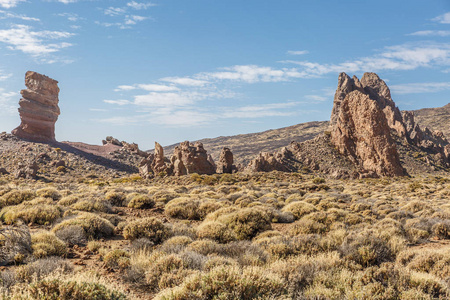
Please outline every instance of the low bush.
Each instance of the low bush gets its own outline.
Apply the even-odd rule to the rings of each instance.
[[[140,219],[129,223],[123,230],[123,234],[124,238],[130,240],[134,240],[140,238],[147,238],[155,244],[159,244],[171,236],[171,229],[167,225],[163,223],[158,219],[154,217],[150,217],[148,218]]]
[[[1,197],[0,198],[0,207],[3,207],[13,205],[17,205],[25,201],[27,201],[31,200],[36,197],[36,195],[33,191],[27,190],[11,190],[5,194]]]
[[[108,237],[114,234],[114,226],[109,221],[94,214],[90,213],[83,213],[71,219],[65,220],[55,226],[52,230],[55,233],[65,228],[73,225],[82,227],[85,232],[87,238],[97,238]]]
[[[46,231],[41,231],[32,235],[31,240],[32,238],[32,243],[33,255],[37,258],[44,258],[50,256],[64,256],[67,251],[67,245],[63,241],[56,237],[54,233]]]
[[[142,209],[146,209],[153,208],[155,204],[155,201],[148,195],[142,194],[138,194],[131,197],[131,199],[129,201],[127,206],[131,208]]]

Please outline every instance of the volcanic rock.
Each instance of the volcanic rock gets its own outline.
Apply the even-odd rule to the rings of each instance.
[[[404,171],[400,163],[398,152],[390,134],[390,126],[385,114],[378,102],[359,90],[355,90],[346,95],[344,99],[340,103],[338,111],[336,123],[333,125],[331,133],[331,141],[341,153],[353,159],[355,163],[363,169],[361,173],[363,177],[382,176],[399,176],[404,175]],[[386,89],[380,89],[380,92],[387,94]]]
[[[124,144],[117,139],[111,136],[107,136],[105,140],[102,140],[102,144],[105,145],[110,144],[122,147],[123,145]]]
[[[203,143],[198,143],[192,144],[188,142],[190,141],[181,142],[179,146],[175,147],[173,156],[171,160],[173,167],[173,171],[175,175],[180,175],[196,173],[199,174],[206,174],[210,175],[215,173],[215,165],[208,160],[207,151],[203,147]]]
[[[32,160],[26,163],[25,164],[21,163],[18,165],[18,169],[15,174],[15,178],[18,179],[18,178],[35,179],[39,168],[36,162]]]
[[[21,125],[12,131],[15,136],[33,141],[42,142],[51,142],[55,141],[55,124],[60,114],[60,110],[58,106],[59,99],[58,98],[59,90],[57,81],[39,73],[28,71],[25,76],[25,84],[27,88],[21,91],[22,97],[19,102],[19,112],[21,120]]]
[[[218,164],[217,169],[217,173],[227,173],[231,174],[232,172],[236,170],[236,168],[233,164],[233,154],[229,148],[224,147],[221,152],[220,155]]]
[[[153,172],[152,167],[152,163],[154,159],[154,154],[149,154],[148,156],[142,159],[139,165],[139,170],[140,176],[144,178],[148,178],[151,177]]]
[[[273,153],[261,152],[258,157],[251,161],[245,170],[252,172],[269,172],[277,170],[278,171],[289,171],[289,169],[285,163],[283,162],[284,156],[282,152]]]
[[[379,107],[384,113],[389,126],[397,132],[399,136],[404,137],[406,132],[403,122],[403,119],[399,109],[395,105],[394,101],[392,100],[389,88],[383,80],[375,73],[365,73],[360,82],[355,75],[352,79],[345,73],[340,73],[338,80],[338,85],[334,99],[334,103],[330,120],[330,124],[332,127],[336,124],[340,110],[342,101],[344,100],[347,95],[356,90],[369,96],[373,100],[377,102]]]
[[[154,174],[158,174],[163,172],[167,172],[168,167],[165,162],[164,156],[164,152],[163,148],[159,143],[155,142],[155,151],[152,163],[151,162],[151,167],[153,171]]]

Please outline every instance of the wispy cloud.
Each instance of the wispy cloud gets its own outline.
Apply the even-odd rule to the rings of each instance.
[[[439,36],[443,37],[450,36],[450,31],[440,30],[426,30],[422,31],[418,31],[407,35],[412,36]]]
[[[186,86],[190,86],[194,87],[203,86],[208,83],[208,81],[190,78],[191,77],[164,77],[166,78],[162,78],[159,80],[175,84]]]
[[[12,75],[11,73],[7,74],[6,74],[2,72],[4,71],[0,70],[0,81],[3,81],[11,77]]]
[[[25,15],[12,13],[7,11],[1,10],[0,11],[0,19],[8,19],[6,18],[18,19],[26,21],[40,21],[40,19],[32,17],[29,17]]]
[[[287,54],[292,55],[304,55],[309,53],[309,51],[305,50],[293,51],[295,50],[291,50],[287,51]]]
[[[60,13],[56,15],[62,17],[67,18],[67,20],[72,22],[76,22],[82,19],[78,14],[74,13]]]
[[[58,2],[65,4],[75,3],[79,1],[80,0],[55,0]]]
[[[127,6],[136,10],[141,10],[146,9],[153,6],[156,6],[156,4],[148,2],[140,2],[132,1],[127,3]]]
[[[450,12],[448,12],[444,14],[436,17],[431,20],[434,21],[444,24],[450,24]]]
[[[113,104],[121,106],[130,104],[132,103],[128,100],[104,100],[102,101],[109,104]]]
[[[172,86],[156,84],[136,84],[132,85],[121,85],[114,89],[115,92],[126,91],[137,90],[141,90],[158,92],[162,92],[175,91],[180,89],[175,86]]]
[[[408,94],[425,93],[429,93],[440,92],[446,90],[450,90],[450,82],[431,82],[427,83],[414,83],[394,85],[391,85],[390,88],[394,93],[399,94]]]
[[[35,57],[38,57],[57,52],[64,48],[72,46],[72,44],[65,42],[54,43],[49,41],[52,40],[65,39],[74,35],[72,33],[60,31],[33,31],[32,26],[22,25],[13,25],[10,29],[0,30],[0,41],[9,45],[8,48],[12,50],[17,50]]]
[[[8,9],[17,6],[20,2],[24,2],[27,0],[0,0],[0,6]]]
[[[115,16],[122,15],[126,13],[126,8],[116,7],[109,7],[104,10],[104,14],[110,16]]]
[[[431,43],[427,44],[422,43],[418,44],[407,44],[385,47],[381,53],[372,56],[364,57],[350,61],[336,64],[327,64],[305,61],[294,61],[292,60],[282,61],[282,63],[294,64],[301,67],[299,73],[304,75],[305,78],[310,77],[318,77],[330,73],[371,71],[390,70],[413,70],[420,67],[443,66],[450,65],[450,44],[440,43]]]

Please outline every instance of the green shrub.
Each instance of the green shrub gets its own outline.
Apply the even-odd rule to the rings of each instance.
[[[154,217],[148,217],[150,218],[139,219],[129,223],[123,230],[123,234],[124,238],[130,240],[134,240],[140,238],[147,238],[156,244],[159,244],[168,238],[171,234],[171,230],[168,226],[163,223],[158,219]]]
[[[75,203],[70,206],[72,209],[81,211],[90,212],[100,212],[109,213],[113,210],[112,209],[109,203],[105,201],[97,200],[83,200]]]
[[[7,224],[11,224],[15,223],[19,219],[26,223],[33,223],[37,224],[44,225],[54,222],[56,219],[60,218],[62,213],[60,208],[58,206],[45,204],[35,204],[31,206],[29,202],[25,202],[19,205],[6,207],[1,210],[0,215],[1,220]]]

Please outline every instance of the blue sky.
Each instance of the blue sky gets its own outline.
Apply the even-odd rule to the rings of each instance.
[[[144,149],[152,148],[155,140],[165,145],[181,141],[260,131],[311,121],[329,119],[338,74],[343,71],[359,77],[366,71],[377,72],[391,87],[392,95],[400,109],[407,110],[442,106],[450,102],[450,1],[302,1],[287,0],[279,1],[257,0],[234,1],[192,0],[155,0],[150,2],[138,0],[0,0],[0,130],[9,132],[20,123],[17,111],[20,90],[24,88],[24,74],[28,69],[43,73],[59,81],[61,115],[56,125],[57,140],[80,141],[97,144],[107,135],[138,144]]]

